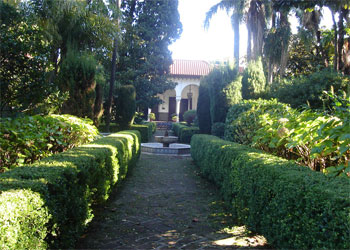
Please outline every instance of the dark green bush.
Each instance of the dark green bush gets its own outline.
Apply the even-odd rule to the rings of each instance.
[[[274,83],[270,90],[269,97],[276,98],[281,102],[290,104],[294,108],[298,108],[304,105],[309,104],[311,108],[318,109],[323,109],[323,104],[322,95],[323,91],[329,91],[332,85],[336,94],[342,91],[347,91],[346,87],[350,84],[349,80],[349,76],[343,76],[336,72],[331,69],[323,69],[323,70],[307,75],[301,75],[301,76],[283,80]]]
[[[196,164],[200,167],[203,174],[218,185],[225,200],[231,208],[232,216],[247,225],[248,229],[260,233],[266,237],[268,242],[277,248],[290,249],[350,249],[350,199],[349,194],[350,182],[347,178],[330,179],[319,173],[278,157],[272,156],[250,147],[222,140],[217,137],[206,135],[194,135],[191,141],[191,154]]]
[[[179,142],[184,143],[190,143],[191,137],[195,134],[199,134],[200,132],[198,127],[193,127],[195,126],[190,127],[184,124],[180,123],[173,123],[172,125],[172,129],[174,132],[177,137],[178,135],[179,141]]]
[[[185,121],[186,121],[187,125],[191,125],[194,121],[196,117],[196,110],[187,110],[184,114],[183,116]]]
[[[145,124],[141,125],[134,124],[130,126],[131,131],[132,130],[136,130],[140,132],[141,136],[141,142],[146,143],[144,142],[149,142],[151,140],[153,133],[153,127],[154,125],[150,123]]]
[[[179,137],[180,137],[180,130],[183,128],[187,128],[188,126],[183,123],[172,123],[172,130],[173,130],[175,135]]]
[[[121,130],[127,129],[133,124],[134,116],[135,118],[136,106],[136,93],[135,89],[133,85],[122,85],[118,90],[118,96],[115,101],[115,120],[117,124],[119,124]]]
[[[221,138],[225,137],[224,136],[225,128],[225,123],[217,122],[219,123],[215,123],[212,125],[212,129],[211,134],[215,136],[217,136]]]
[[[95,91],[96,85],[95,77],[97,72],[97,62],[94,56],[91,52],[81,52],[71,48],[69,48],[67,53],[63,59],[60,69],[58,78],[60,90],[63,92],[69,91],[69,98],[63,104],[61,111],[64,113],[71,114],[80,117],[87,117],[91,119],[95,118],[94,111],[94,107],[96,95]]]
[[[199,93],[197,107],[197,113],[198,125],[202,134],[210,134],[211,130],[211,126],[210,107],[210,101],[208,89],[208,84],[203,79],[200,83],[199,89]]]
[[[238,73],[236,69],[232,69],[229,65],[225,66],[218,67],[211,71],[207,76],[202,79],[202,82],[204,82],[208,85],[210,102],[210,108],[211,124],[218,122],[225,122],[227,112],[229,107],[240,100],[239,97],[237,100],[237,95],[240,91],[240,85]],[[236,85],[239,84],[239,86]]]
[[[183,143],[187,143],[189,144],[193,135],[195,134],[199,134],[200,132],[198,127],[185,127],[180,129],[180,133],[179,142]]]
[[[261,58],[256,61],[251,61],[248,65],[243,74],[242,85],[242,95],[243,99],[255,99],[259,98],[261,94],[265,91],[266,80],[264,72],[262,63]]]
[[[136,131],[124,131],[95,141],[89,144],[46,158],[31,165],[16,168],[10,171],[0,174],[0,249],[35,249],[58,248],[72,248],[76,239],[80,236],[87,224],[93,218],[92,205],[105,201],[111,192],[113,186],[121,181],[125,176],[129,167],[135,164],[140,154],[140,134]]]
[[[55,153],[60,152],[91,141],[97,136],[98,132],[95,126],[92,125],[92,121],[88,119],[79,118],[69,115],[53,115],[43,116],[37,115],[35,116],[25,116],[20,118],[14,119],[7,118],[0,121],[0,172],[25,164],[32,163],[37,160]]]

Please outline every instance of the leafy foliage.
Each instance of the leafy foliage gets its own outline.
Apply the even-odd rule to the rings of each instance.
[[[166,75],[172,62],[171,53],[167,47],[178,39],[182,31],[182,27],[178,11],[178,0],[142,1],[127,0],[122,2],[121,10],[123,15],[122,30],[124,34],[119,47],[119,61],[117,67],[116,77],[118,85],[135,85],[137,106],[142,109],[152,107],[157,101],[155,96],[159,93],[163,93],[168,89],[174,88],[175,84],[167,79]]]
[[[140,134],[136,131],[124,131],[95,141],[91,144],[84,145],[59,154],[54,155],[28,166],[19,167],[0,175],[0,248],[5,249],[13,249],[17,247],[24,249],[45,249],[49,248],[60,249],[73,248],[76,240],[82,233],[93,216],[93,205],[104,203],[111,193],[113,187],[124,179],[130,167],[134,166],[140,155]]]
[[[241,89],[238,73],[236,69],[232,69],[229,65],[216,67],[206,76],[200,82],[207,84],[208,88],[210,103],[210,110],[211,124],[218,122],[224,122],[226,118],[226,114],[229,107],[240,100],[240,87]],[[198,101],[203,100],[202,98]]]
[[[135,116],[136,108],[136,94],[135,89],[133,85],[123,85],[125,86],[121,86],[118,90],[118,96],[115,101],[115,119],[116,123],[118,123],[121,129],[128,129],[133,122]]]
[[[341,109],[330,115],[325,115],[309,110],[299,111],[295,110],[284,104],[279,103],[275,100],[269,101],[257,100],[259,101],[248,101],[245,108],[242,104],[232,108],[231,112],[243,111],[232,120],[227,120],[225,134],[225,138],[237,142],[253,146],[261,149],[265,151],[288,159],[292,159],[303,165],[307,166],[311,169],[328,173],[332,172],[329,176],[350,176],[350,169],[348,165],[350,157],[349,116],[349,111],[345,108]],[[349,108],[349,100],[345,99],[341,102]],[[337,105],[341,106],[340,101]]]
[[[12,113],[27,111],[26,112],[34,112],[38,104],[44,103],[46,98],[58,90],[52,83],[47,81],[47,71],[51,69],[51,66],[47,59],[49,55],[49,48],[48,44],[44,42],[44,30],[36,24],[35,20],[28,18],[24,10],[19,10],[5,2],[0,1],[0,32],[1,36],[0,51],[0,110],[1,116],[7,115],[6,111]]]
[[[196,117],[196,110],[187,110],[184,114],[183,116],[185,121],[187,122],[187,125],[191,125],[194,121]]]
[[[256,132],[261,126],[259,123],[259,116],[266,113],[287,113],[289,109],[287,105],[277,102],[277,100],[265,100],[259,99],[257,100],[246,100],[238,104],[232,106],[229,111],[227,117],[225,124],[225,132],[224,136],[225,140],[227,140],[243,144],[250,145],[254,136]]]
[[[262,62],[260,57],[260,59],[259,59],[255,61],[251,61],[248,65],[243,74],[242,83],[242,95],[243,99],[257,99],[260,95],[260,94],[264,92],[266,83],[266,79],[264,73]]]
[[[349,196],[350,180],[344,178],[330,179],[321,174],[299,166],[292,162],[264,153],[259,150],[242,145],[222,140],[216,137],[207,135],[194,135],[191,141],[191,155],[196,164],[200,167],[202,174],[218,186],[234,218],[238,219],[241,223],[247,225],[248,229],[266,236],[268,242],[277,248],[308,249],[312,248],[343,249],[349,248],[350,244],[348,240],[349,230],[350,197]]]
[[[225,123],[217,122],[219,123],[214,123],[212,126],[211,134],[218,137],[222,138],[224,137],[225,129]]]
[[[174,132],[177,137],[178,135],[179,141],[179,142],[184,143],[190,143],[191,139],[194,134],[199,134],[200,132],[199,128],[195,126],[188,126],[184,124],[180,123],[173,123],[172,125],[172,129]]]
[[[68,115],[57,115],[41,116],[37,115],[35,116],[26,116],[21,118],[13,119],[8,118],[1,120],[0,133],[0,161],[1,165],[0,172],[25,164],[32,163],[35,161],[48,156],[54,153],[61,152],[79,145],[92,141],[96,137],[98,133],[97,129],[93,126],[91,120],[79,118]]]
[[[323,91],[329,91],[332,85],[336,94],[342,91],[347,91],[347,87],[350,83],[350,79],[348,76],[344,76],[330,69],[324,69],[314,73],[306,75],[301,75],[297,77],[293,77],[289,79],[285,79],[274,83],[271,88],[269,95],[271,97],[276,98],[281,102],[290,104],[294,108],[298,108],[304,105],[308,105],[314,109],[324,109],[324,102],[322,99],[322,95]]]
[[[199,89],[199,93],[197,107],[197,112],[198,126],[202,134],[210,134],[211,130],[211,121],[210,108],[210,104],[209,91],[207,82],[206,82],[202,80],[200,83]]]
[[[61,70],[59,75],[60,89],[64,92],[69,92],[69,97],[62,107],[62,112],[71,114],[80,117],[87,117],[93,120],[94,116],[95,92],[96,83],[95,79],[97,63],[93,56],[87,52],[81,53],[74,50],[69,50],[61,65]]]

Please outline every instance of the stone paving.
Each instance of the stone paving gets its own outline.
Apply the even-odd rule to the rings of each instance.
[[[86,232],[77,243],[77,249],[206,249],[270,248],[263,237],[247,232],[244,227],[235,226],[225,210],[215,187],[200,177],[198,168],[194,165],[190,157],[162,156],[147,155],[143,154],[137,164],[124,182],[122,187],[117,189],[105,205],[97,209],[97,214]]]

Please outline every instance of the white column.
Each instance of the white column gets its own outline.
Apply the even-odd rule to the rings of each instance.
[[[151,109],[149,107],[148,109],[148,114],[147,121],[150,121],[149,114],[151,113]]]
[[[177,118],[177,122],[179,122],[180,107],[181,100],[181,96],[176,96],[176,110]]]

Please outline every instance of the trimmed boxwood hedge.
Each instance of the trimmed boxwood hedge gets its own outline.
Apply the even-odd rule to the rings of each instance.
[[[138,131],[124,131],[97,140],[89,144],[46,158],[31,165],[16,168],[10,171],[0,174],[0,249],[35,249],[58,248],[70,248],[74,247],[75,240],[80,236],[87,224],[93,217],[92,205],[106,201],[114,185],[119,184],[126,175],[128,168],[134,165],[140,156],[140,135]]]
[[[200,132],[199,127],[193,126],[190,127],[182,123],[173,123],[172,128],[175,134],[175,135],[179,137],[179,142],[184,143],[190,143],[191,139],[191,137],[195,134],[199,134]]]
[[[134,124],[130,126],[130,130],[136,130],[140,132],[141,136],[141,142],[148,142],[151,140],[152,136],[155,131],[156,127],[156,124],[152,122],[148,122],[150,123],[140,124],[142,125],[136,124]],[[121,131],[119,126],[117,125],[119,124],[110,124],[110,132],[112,133],[116,133],[120,131]],[[100,125],[98,129],[99,129],[100,132],[106,132],[106,130],[105,125]]]
[[[193,135],[191,142],[191,154],[196,164],[200,167],[203,174],[219,186],[224,198],[230,206],[232,214],[240,222],[246,224],[250,230],[260,233],[266,237],[269,243],[278,248],[299,249],[350,249],[350,181],[346,178],[329,179],[321,173],[314,171],[278,157],[270,155],[249,147],[220,139],[214,136],[206,135]]]

